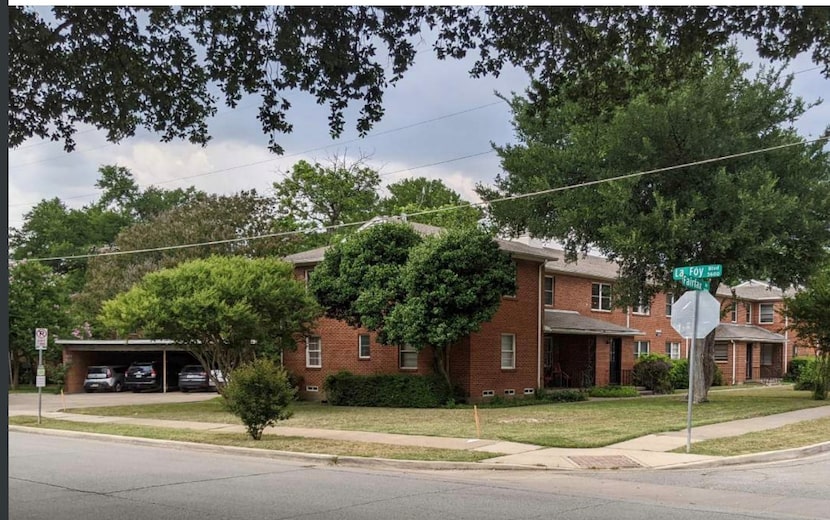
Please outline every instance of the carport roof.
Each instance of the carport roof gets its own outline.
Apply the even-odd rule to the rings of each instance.
[[[86,351],[145,351],[172,350],[186,350],[171,340],[145,339],[98,340],[78,340],[56,339],[55,344],[70,348],[71,350]]]
[[[576,311],[554,310],[545,310],[544,331],[548,333],[582,335],[625,336],[633,336],[644,335],[641,331],[622,326],[596,319],[583,316]]]
[[[785,343],[786,339],[783,335],[775,333],[754,325],[721,324],[716,327],[715,340],[719,341],[763,342],[767,343]]]

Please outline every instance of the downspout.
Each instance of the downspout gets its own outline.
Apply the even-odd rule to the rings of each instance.
[[[788,373],[787,357],[789,346],[789,341],[788,334],[789,336],[788,323],[788,316],[785,315],[785,326],[784,333],[785,341],[783,349],[783,368],[782,366],[783,373]]]
[[[736,344],[734,340],[731,340],[732,346],[732,384],[733,387],[736,383]]]
[[[537,379],[536,388],[542,388],[542,345],[543,341],[542,320],[542,316],[544,312],[543,300],[544,282],[544,272],[545,264],[543,260],[539,267],[538,292],[538,299],[537,330]]]

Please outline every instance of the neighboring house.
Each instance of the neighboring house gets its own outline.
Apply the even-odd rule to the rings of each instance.
[[[565,263],[563,251],[499,239],[500,248],[511,254],[517,266],[518,293],[504,298],[494,318],[450,348],[450,377],[476,402],[490,397],[532,394],[538,387],[577,387],[631,384],[631,372],[636,358],[651,353],[664,354],[674,359],[687,358],[690,344],[671,327],[671,305],[682,294],[658,293],[652,301],[634,308],[616,309],[611,307],[613,285],[617,277],[617,265],[599,256],[586,256],[573,263]],[[754,280],[731,289],[722,285],[716,294],[723,304],[723,319],[716,332],[715,358],[727,385],[782,378],[788,362],[797,352],[791,333],[784,330],[786,323],[780,314],[784,293]],[[300,394],[305,399],[324,399],[323,383],[326,376],[345,369],[356,374],[395,373],[432,374],[433,356],[429,348],[420,352],[401,346],[379,345],[374,334],[328,318],[321,318],[314,336],[306,338],[295,352],[285,352],[282,359],[287,368],[302,379]],[[320,248],[284,258],[294,264],[297,279],[304,279],[323,258],[326,248]],[[417,232],[427,235],[441,232],[440,228],[412,223]]]

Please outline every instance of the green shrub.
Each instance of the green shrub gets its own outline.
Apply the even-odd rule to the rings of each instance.
[[[275,425],[278,420],[288,419],[293,414],[288,408],[296,393],[296,389],[291,386],[287,372],[269,359],[258,359],[252,362],[241,365],[235,369],[227,384],[224,394],[228,409],[242,420],[248,432],[254,440],[260,440],[265,427]]]
[[[46,371],[47,377],[47,382],[56,385],[52,393],[59,394],[64,387],[67,374],[72,363],[57,363],[57,364],[49,366]]]
[[[716,365],[715,368],[712,380],[712,386],[724,386],[724,379],[723,374],[719,366]]]
[[[394,374],[358,375],[344,371],[330,375],[324,380],[324,389],[329,403],[336,406],[398,407],[407,408],[435,408],[450,402],[453,396],[445,381],[438,375],[427,376]]]
[[[591,397],[604,398],[612,398],[635,397],[640,395],[636,388],[631,386],[608,385],[610,386],[598,387],[594,387],[589,390],[587,394]]]
[[[670,358],[664,355],[658,354],[650,354],[640,358],[634,364],[632,375],[634,383],[637,385],[642,386],[656,393],[672,393],[672,388],[670,376],[670,371],[672,364]]]
[[[801,374],[809,362],[815,358],[805,357],[797,357],[790,360],[787,373],[784,376],[784,380],[790,382],[798,382]]]
[[[587,396],[585,392],[574,389],[564,389],[560,390],[557,390],[546,392],[542,400],[546,402],[556,403],[561,402],[574,402],[587,400]]]
[[[689,383],[689,360],[684,358],[682,359],[673,360],[669,375],[671,383],[673,389],[688,389]]]
[[[829,370],[824,366],[828,361],[824,358],[816,357],[812,357],[802,366],[795,387],[796,390],[809,390],[813,392],[813,398],[817,400],[823,400],[827,398],[827,376],[821,377],[823,372]]]

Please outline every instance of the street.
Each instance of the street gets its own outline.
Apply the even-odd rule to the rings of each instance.
[[[783,463],[706,470],[585,472],[528,471],[518,472],[422,472],[332,467],[159,447],[151,447],[9,431],[9,517],[18,520],[51,519],[116,518],[127,520],[151,518],[192,519],[410,519],[605,519],[609,520],[655,518],[689,519],[804,518],[826,518],[830,507],[826,484],[830,479],[830,455]]]

